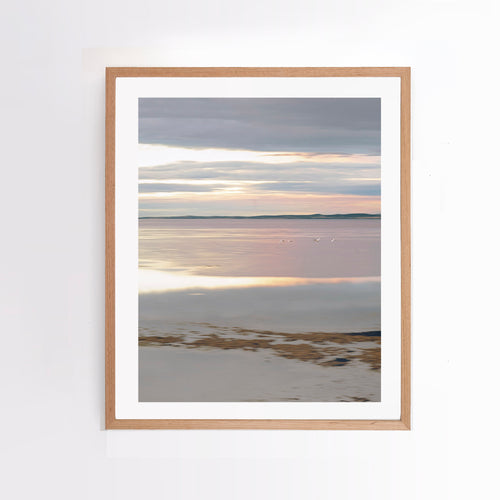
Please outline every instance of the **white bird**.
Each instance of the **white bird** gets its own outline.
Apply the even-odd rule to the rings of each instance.
[[[334,242],[335,240],[335,238],[333,238],[332,237],[331,242]]]
[[[314,238],[314,242],[318,243],[320,240],[320,238]]]

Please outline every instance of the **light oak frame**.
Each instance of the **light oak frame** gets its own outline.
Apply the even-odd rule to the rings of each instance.
[[[409,67],[306,67],[302,68],[214,67],[183,67],[163,68],[141,67],[108,67],[106,71],[106,200],[105,205],[106,259],[106,308],[105,385],[106,389],[105,416],[105,429],[300,429],[323,430],[409,430],[411,425],[411,225],[410,198],[410,105],[411,71]],[[401,140],[400,149],[401,159],[400,200],[401,214],[401,418],[397,420],[287,420],[268,419],[248,420],[234,419],[228,420],[146,419],[116,419],[115,414],[115,199],[115,100],[116,80],[120,77],[309,77],[400,77],[401,87]]]

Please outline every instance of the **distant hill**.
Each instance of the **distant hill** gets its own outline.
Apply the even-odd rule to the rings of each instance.
[[[247,216],[196,216],[192,215],[180,216],[170,216],[148,217],[139,217],[139,219],[381,219],[381,214],[351,213],[353,214],[321,214],[299,215],[269,215]]]

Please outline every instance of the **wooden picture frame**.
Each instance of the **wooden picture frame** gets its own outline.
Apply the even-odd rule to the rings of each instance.
[[[304,429],[327,430],[410,430],[411,341],[410,332],[411,310],[410,284],[411,280],[410,225],[410,68],[406,67],[270,68],[245,67],[223,68],[185,68],[111,67],[106,69],[106,272],[106,320],[105,377],[106,391],[105,413],[106,429]],[[379,418],[346,419],[332,418],[130,418],[116,413],[117,395],[117,338],[122,334],[117,328],[116,294],[117,284],[117,252],[123,249],[116,247],[116,214],[121,211],[119,185],[116,181],[117,156],[119,152],[115,134],[120,111],[117,107],[117,82],[121,79],[170,79],[175,78],[200,79],[300,79],[305,82],[320,79],[366,79],[372,82],[384,79],[396,80],[400,97],[399,111],[400,225],[400,312],[400,351],[399,408],[396,418],[383,419]],[[303,403],[289,403],[296,406]]]

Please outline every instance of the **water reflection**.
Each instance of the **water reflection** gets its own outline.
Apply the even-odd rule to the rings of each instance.
[[[140,220],[140,268],[160,271],[179,272],[205,276],[262,277],[345,278],[375,276],[380,276],[380,220],[240,220],[236,219],[174,220]]]
[[[146,293],[172,291],[195,289],[222,289],[256,287],[286,287],[315,284],[365,283],[381,281],[379,277],[334,278],[312,278],[290,277],[237,277],[215,276],[204,276],[160,271],[144,269],[139,269],[139,293]]]

